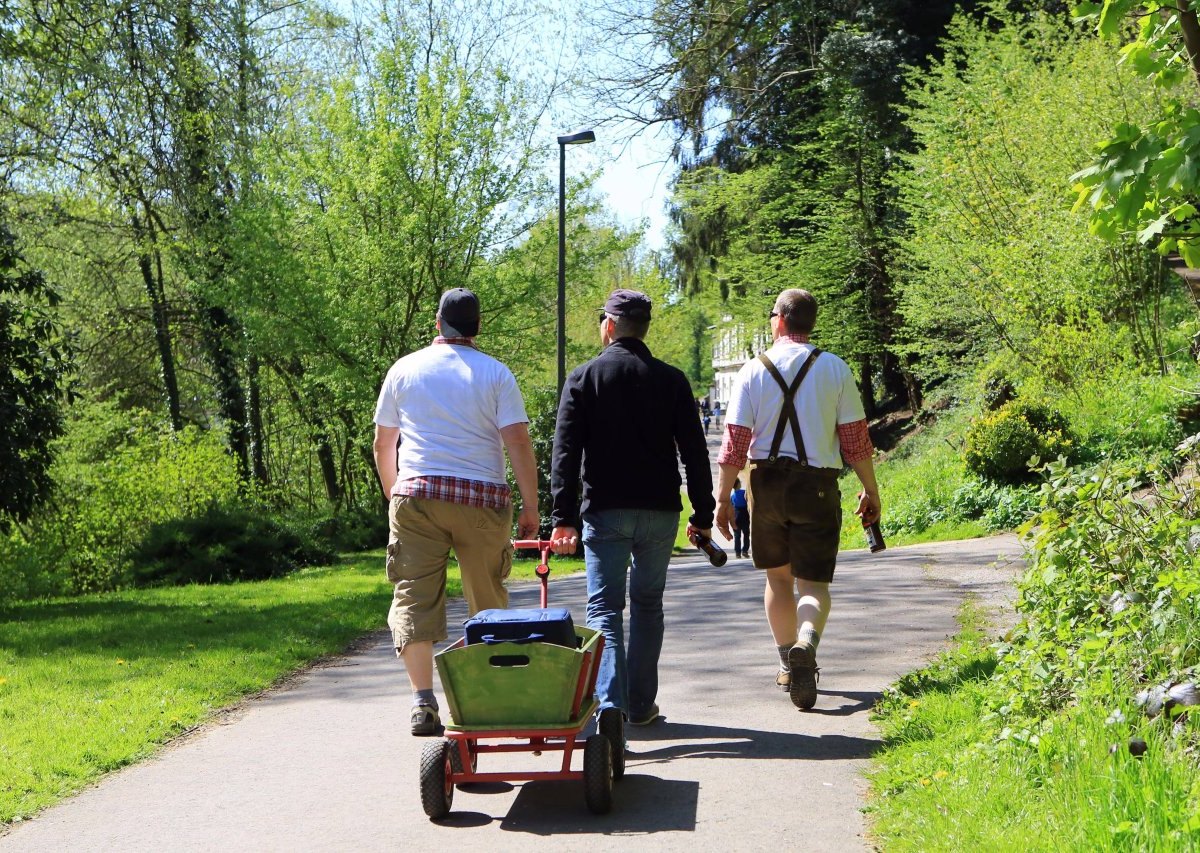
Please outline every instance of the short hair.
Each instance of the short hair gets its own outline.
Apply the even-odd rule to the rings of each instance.
[[[811,293],[798,287],[782,291],[777,298],[773,310],[784,319],[785,327],[790,334],[809,334],[814,330],[817,313],[817,302]]]
[[[624,316],[614,316],[610,314],[608,318],[614,323],[613,339],[618,339],[628,337],[636,338],[640,340],[645,338],[651,322],[649,319],[634,319]]]
[[[734,488],[740,488],[741,483],[740,482],[740,477],[735,477],[734,484]]]

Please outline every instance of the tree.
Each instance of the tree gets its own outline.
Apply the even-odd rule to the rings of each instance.
[[[600,88],[611,95],[634,87],[654,109],[654,120],[671,122],[681,140],[676,153],[682,167],[675,198],[673,264],[686,291],[717,290],[732,314],[757,321],[764,305],[783,286],[804,286],[815,292],[823,307],[822,341],[859,364],[867,409],[873,409],[876,378],[887,395],[918,406],[921,396],[914,375],[895,347],[895,334],[900,325],[893,285],[893,234],[898,228],[890,172],[896,153],[910,144],[896,109],[903,99],[903,64],[927,64],[953,10],[952,3],[856,2],[717,0],[688,4],[666,0],[610,26],[616,50],[638,45],[647,31],[659,50],[626,51],[628,74]]]
[[[0,361],[5,367],[0,373],[0,529],[10,520],[24,521],[50,495],[52,483],[49,471],[52,460],[51,444],[63,431],[62,404],[67,394],[72,355],[69,339],[62,331],[53,312],[59,297],[37,270],[28,268],[18,250],[15,237],[4,222],[0,220]]]
[[[431,6],[422,13],[387,15],[341,32],[333,44],[341,60],[335,75],[312,74],[278,138],[260,150],[259,163],[266,184],[234,212],[239,232],[253,236],[238,244],[234,266],[254,272],[236,283],[235,303],[242,307],[241,321],[290,400],[317,452],[327,495],[334,504],[372,498],[376,489],[363,413],[370,411],[382,375],[393,360],[429,342],[440,292],[455,286],[472,287],[484,306],[485,347],[501,345],[504,335],[517,332],[511,307],[523,291],[505,289],[493,265],[528,232],[536,217],[530,200],[552,198],[550,191],[539,192],[541,158],[533,143],[544,95],[507,71],[502,57],[465,40],[453,21]],[[553,278],[546,276],[537,286],[547,292]]]
[[[1088,142],[1118,115],[1140,121],[1154,109],[1148,85],[1125,68],[1115,68],[1113,47],[1047,15],[1024,16],[1001,12],[982,23],[961,17],[952,25],[944,58],[921,77],[906,118],[918,146],[902,155],[896,178],[907,229],[899,241],[897,273],[905,329],[900,348],[916,357],[922,377],[931,382],[972,372],[984,361],[1002,358],[1010,371],[1050,383],[1058,394],[1078,388],[1081,377],[1103,377],[1136,355],[1150,368],[1161,367],[1161,348],[1155,342],[1158,306],[1165,287],[1160,260],[1130,239],[1117,246],[1087,234],[1085,215],[1072,211],[1063,190],[1066,177],[1089,159]]]
[[[1103,37],[1127,37],[1122,61],[1140,77],[1153,84],[1159,103],[1154,115],[1142,123],[1124,119],[1114,124],[1111,137],[1099,143],[1093,163],[1073,176],[1078,194],[1077,209],[1091,209],[1091,232],[1113,241],[1132,237],[1164,254],[1177,250],[1190,267],[1200,266],[1200,208],[1196,207],[1200,186],[1200,109],[1196,109],[1197,85],[1200,81],[1200,24],[1196,0],[1165,2],[1136,2],[1132,0],[1107,0],[1103,3],[1078,3],[1075,14],[1092,23]]]

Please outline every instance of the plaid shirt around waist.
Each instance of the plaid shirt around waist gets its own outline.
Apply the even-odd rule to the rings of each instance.
[[[859,461],[870,458],[875,450],[869,436],[867,420],[863,420],[837,425],[836,430],[839,441],[841,454],[846,464],[851,465]],[[741,468],[745,467],[749,450],[752,443],[753,433],[749,427],[733,424],[726,424],[723,440],[717,459],[718,464],[726,464]]]
[[[397,482],[392,492],[393,496],[406,496],[424,499],[443,501],[477,508],[494,509],[502,509],[511,505],[511,488],[506,484],[499,484],[465,479],[451,476],[429,476],[411,478]]]

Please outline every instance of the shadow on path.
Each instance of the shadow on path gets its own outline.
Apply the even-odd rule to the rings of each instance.
[[[668,831],[695,831],[700,785],[697,781],[674,780],[630,772],[614,786],[612,811],[605,815],[593,815],[586,810],[582,783],[532,782],[524,786],[501,824],[503,830],[543,836],[562,834],[592,834],[609,836],[638,835]]]

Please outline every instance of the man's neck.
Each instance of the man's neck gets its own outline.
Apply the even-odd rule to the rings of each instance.
[[[807,333],[782,333],[776,335],[774,342],[787,341],[800,344],[806,344],[810,343],[809,336]]]

